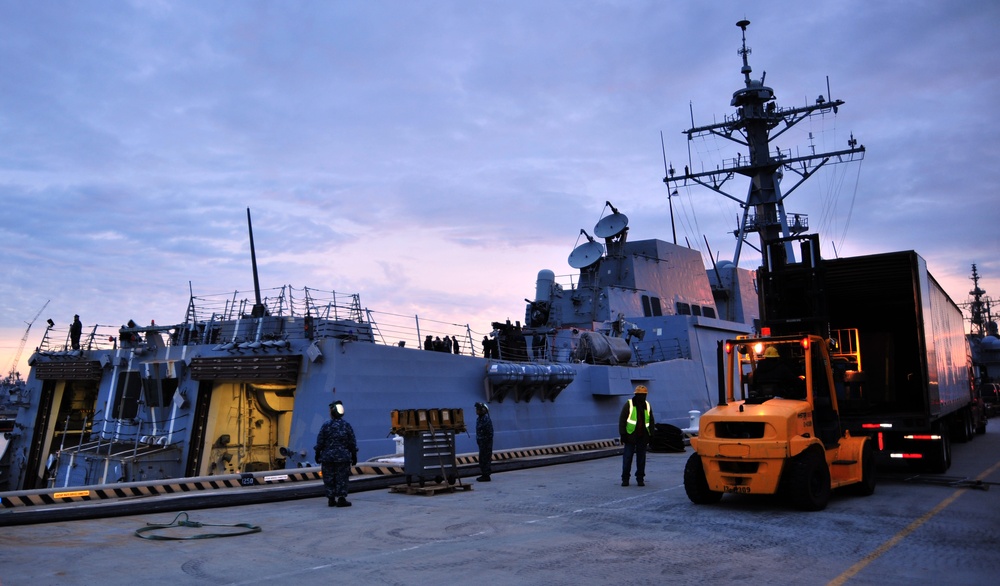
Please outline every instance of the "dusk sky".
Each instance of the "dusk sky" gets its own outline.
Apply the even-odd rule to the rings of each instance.
[[[360,294],[363,307],[470,326],[479,340],[496,320],[521,320],[541,268],[568,276],[567,258],[585,229],[591,235],[607,200],[630,218],[629,239],[672,238],[660,132],[669,162],[701,169],[738,152],[730,142],[685,141],[684,129],[723,120],[733,92],[742,87],[739,20],[747,18],[752,76],[772,87],[782,108],[811,104],[820,94],[847,102],[837,114],[803,122],[777,144],[800,153],[844,149],[851,134],[868,149],[863,162],[825,167],[785,201],[788,211],[807,213],[828,257],[915,249],[956,303],[969,301],[971,263],[976,263],[989,296],[1000,297],[1000,115],[1000,46],[996,42],[1000,4],[994,1],[685,2],[656,0],[552,1],[38,1],[0,1],[0,365],[5,375],[30,319],[50,300],[30,333],[19,370],[40,340],[48,317],[64,328],[78,312],[85,326],[183,322],[190,286],[197,295],[253,290],[245,210],[250,207],[262,288],[286,285]],[[678,241],[724,260],[733,256],[738,205],[706,189],[692,188],[673,198]],[[760,258],[750,251],[741,265],[752,269]],[[730,186],[742,198],[746,184]]]

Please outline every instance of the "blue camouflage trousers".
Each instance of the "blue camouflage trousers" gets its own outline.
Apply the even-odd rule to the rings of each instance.
[[[322,475],[327,498],[347,497],[348,492],[348,483],[351,465],[351,462],[322,462]]]

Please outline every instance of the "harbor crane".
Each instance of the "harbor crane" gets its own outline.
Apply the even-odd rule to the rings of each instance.
[[[8,380],[14,380],[16,369],[22,353],[27,341],[31,327],[48,305],[51,300],[47,300],[43,306],[30,322],[27,322],[27,327],[12,361],[10,370],[7,376]]]

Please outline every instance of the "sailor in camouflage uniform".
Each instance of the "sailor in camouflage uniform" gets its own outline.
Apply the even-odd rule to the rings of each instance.
[[[344,409],[341,401],[335,401],[329,405],[332,419],[325,423],[318,434],[316,444],[314,448],[316,461],[322,465],[322,473],[326,495],[328,499],[328,506],[345,507],[352,506],[346,499],[350,467],[357,464],[357,446],[356,439],[352,426],[343,419]]]
[[[490,482],[491,466],[493,444],[494,430],[487,405],[478,401],[475,405],[477,415],[476,428],[476,439],[479,449],[479,463],[481,474],[476,480],[480,482]]]

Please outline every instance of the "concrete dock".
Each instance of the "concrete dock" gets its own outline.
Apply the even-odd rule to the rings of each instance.
[[[993,420],[987,434],[953,448],[954,464],[945,476],[882,473],[875,494],[865,498],[837,494],[825,511],[812,513],[798,512],[777,498],[727,495],[719,505],[696,506],[687,499],[681,479],[689,454],[650,454],[645,487],[620,487],[620,458],[616,456],[495,473],[490,484],[461,479],[472,489],[440,492],[431,496],[374,488],[350,494],[351,508],[328,508],[323,497],[185,511],[181,517],[202,526],[155,528],[142,534],[185,539],[142,539],[135,531],[176,522],[179,512],[164,512],[0,527],[0,586],[63,584],[140,584],[144,586],[198,584],[546,584],[829,584],[886,585],[995,583],[1000,573],[1000,420]],[[211,539],[208,534],[243,533]]]

